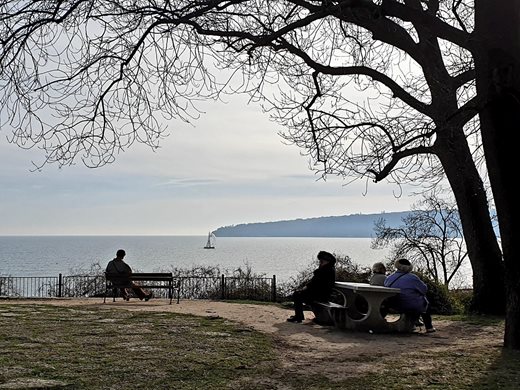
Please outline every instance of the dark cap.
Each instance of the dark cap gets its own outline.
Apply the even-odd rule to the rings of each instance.
[[[336,259],[331,253],[324,251],[320,251],[317,256],[318,259],[321,260],[328,261],[331,265],[335,264],[336,260]]]

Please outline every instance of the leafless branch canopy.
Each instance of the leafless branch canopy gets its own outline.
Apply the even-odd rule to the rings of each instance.
[[[468,256],[459,214],[455,203],[451,200],[442,198],[437,190],[424,195],[421,201],[414,205],[410,214],[403,219],[403,224],[398,227],[388,227],[385,220],[380,220],[375,223],[375,230],[376,236],[371,243],[374,248],[392,246],[393,260],[403,257],[409,259],[433,279],[448,286],[457,276],[461,267]]]
[[[155,148],[165,132],[164,120],[175,119],[189,121],[199,116],[196,104],[200,99],[217,98],[222,93],[249,92],[251,99],[261,101],[272,118],[282,125],[281,135],[288,141],[301,147],[315,164],[313,168],[324,175],[335,174],[352,178],[366,177],[378,181],[386,179],[398,182],[438,179],[441,170],[435,159],[437,137],[444,132],[461,130],[475,117],[480,105],[474,88],[472,20],[473,12],[470,0],[345,0],[341,1],[281,0],[212,0],[198,1],[158,0],[111,1],[75,0],[7,1],[0,1],[0,92],[1,128],[10,130],[10,140],[24,147],[38,146],[46,151],[46,162],[70,164],[80,157],[88,166],[99,166],[113,161],[117,152],[138,141]]]

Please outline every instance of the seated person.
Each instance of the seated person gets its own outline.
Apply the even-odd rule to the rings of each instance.
[[[399,288],[401,293],[387,300],[388,306],[401,313],[410,313],[417,316],[416,323],[421,316],[427,332],[430,333],[436,331],[432,324],[432,319],[429,310],[429,303],[426,297],[427,285],[416,275],[411,272],[413,268],[411,263],[406,259],[400,259],[395,262],[396,271],[385,279],[385,287]]]
[[[125,286],[120,288],[124,300],[129,301],[129,296],[126,288],[131,288],[140,300],[148,301],[152,296],[151,292],[147,293],[138,285],[133,282],[129,279],[132,273],[131,267],[123,261],[126,253],[123,249],[119,249],[116,253],[116,258],[115,258],[109,262],[106,268],[106,277],[110,280],[116,281],[118,285]]]
[[[286,321],[300,323],[304,320],[303,305],[305,303],[309,304],[315,301],[328,301],[335,283],[335,266],[336,258],[331,254],[324,251],[320,251],[317,256],[319,263],[319,267],[313,272],[313,276],[310,281],[306,283],[301,287],[296,290],[293,294],[294,307],[295,311],[295,315],[288,318]]]
[[[373,264],[372,268],[373,274],[369,281],[370,285],[384,286],[384,284],[386,277],[386,269],[385,265],[381,262],[377,262]]]

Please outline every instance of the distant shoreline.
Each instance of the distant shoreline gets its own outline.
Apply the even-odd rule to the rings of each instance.
[[[293,237],[342,238],[373,238],[374,234],[374,225],[379,219],[384,219],[387,225],[396,227],[402,224],[402,219],[410,214],[410,210],[409,211],[395,212],[371,214],[356,214],[340,216],[334,216],[267,222],[249,223],[220,227],[212,232],[218,237],[282,237],[284,238]]]

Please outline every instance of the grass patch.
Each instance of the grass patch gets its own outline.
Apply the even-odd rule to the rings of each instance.
[[[417,351],[404,358],[393,360],[390,364],[386,363],[382,369],[367,376],[355,378],[349,381],[349,388],[360,388],[371,389],[382,388],[390,390],[411,389],[420,389],[418,388],[459,390],[468,389],[503,389],[512,390],[517,389],[520,382],[520,374],[518,370],[520,363],[520,353],[504,353],[501,348],[489,349],[485,355],[472,350],[435,352],[427,351]]]
[[[439,332],[439,339],[416,335],[407,337],[376,335],[396,347],[384,351],[370,348],[373,339],[362,336],[358,338],[345,337],[345,343],[357,343],[356,351],[348,351],[349,345],[345,344],[345,354],[330,356],[312,354],[313,344],[294,345],[277,335],[271,337],[219,318],[198,317],[165,312],[132,311],[88,306],[66,307],[33,304],[19,305],[0,305],[0,388],[93,389],[230,389],[261,390],[272,389],[305,390],[440,389],[460,390],[499,389],[517,389],[520,382],[520,352],[506,351],[496,343],[459,342],[455,333],[445,342],[448,337]],[[439,320],[464,321],[455,325],[461,337],[479,337],[483,330],[494,331],[503,326],[502,318],[482,316],[435,317]],[[287,365],[277,357],[276,348],[287,358]],[[294,332],[305,332],[306,327],[294,327]],[[334,337],[336,343],[342,343],[341,338]],[[421,337],[429,342],[418,343]],[[324,332],[323,337],[327,338],[330,332]]]
[[[434,316],[434,321],[436,319],[443,320],[458,321],[467,322],[468,324],[480,326],[504,326],[504,317],[499,316],[495,316],[472,314],[457,314],[459,315],[441,316]]]
[[[220,300],[220,302],[222,302],[234,304],[249,304],[263,306],[264,306],[286,307],[282,304],[277,302],[269,301],[265,301],[245,300]]]
[[[118,310],[71,308],[42,305],[0,305],[0,387],[15,386],[26,388],[33,382],[47,388],[102,389],[118,388],[177,389],[223,389],[246,376],[254,379],[269,376],[274,366],[269,338],[259,333],[233,325],[222,319],[213,319],[169,313],[133,312]]]
[[[520,365],[520,352],[505,352],[500,348],[495,348],[484,354],[473,351],[417,351],[406,355],[393,358],[388,356],[384,357],[378,356],[348,359],[344,361],[345,367],[354,367],[356,363],[369,364],[374,368],[370,372],[360,375],[353,375],[347,379],[339,381],[330,376],[305,374],[289,378],[288,388],[295,389],[330,390],[401,390],[405,389],[460,390],[519,390],[520,374],[517,369]]]

